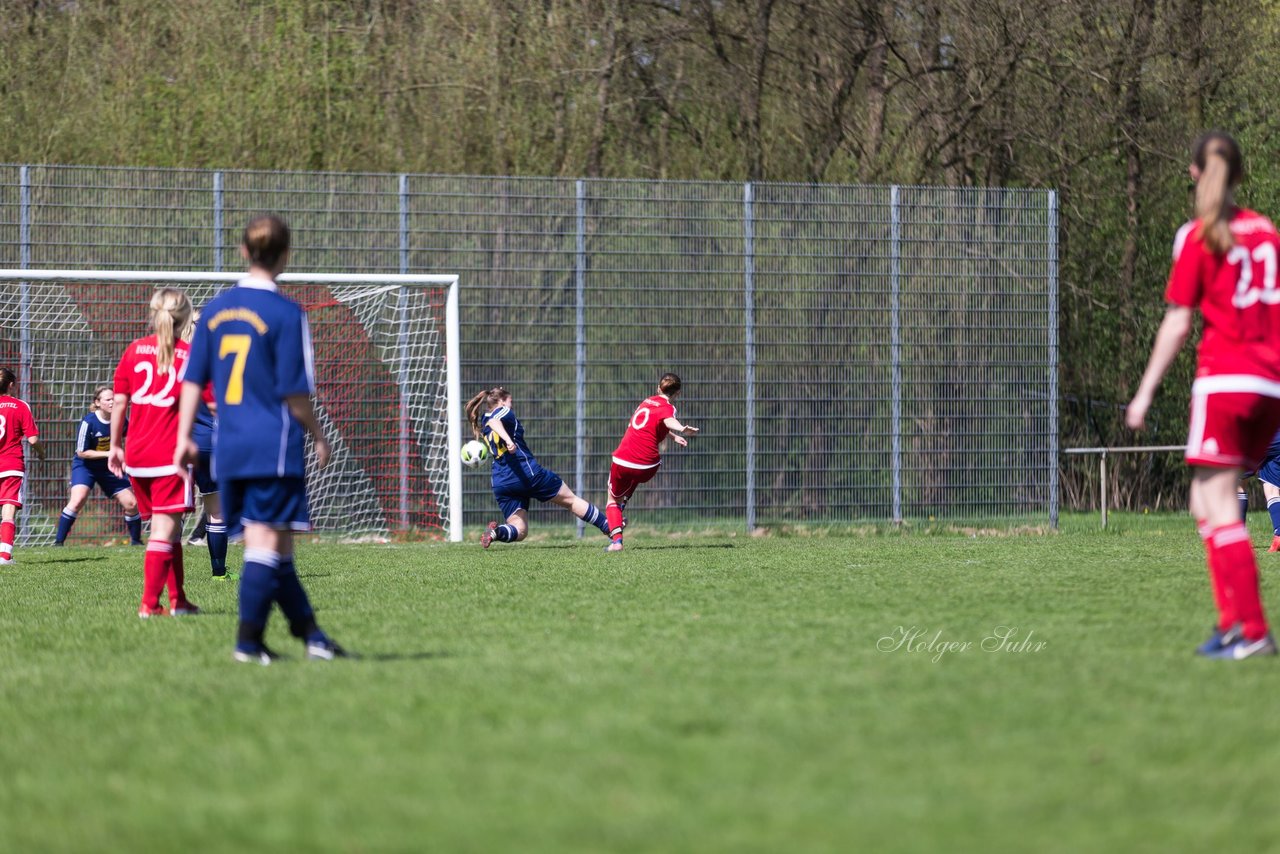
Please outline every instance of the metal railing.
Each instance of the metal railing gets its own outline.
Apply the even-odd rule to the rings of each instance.
[[[1104,530],[1108,523],[1108,496],[1107,459],[1109,454],[1186,451],[1186,444],[1182,445],[1146,446],[1105,447],[1094,447],[1065,449],[1063,453],[1069,455],[1084,455],[1095,454],[1099,456],[1100,504],[1101,526]]]

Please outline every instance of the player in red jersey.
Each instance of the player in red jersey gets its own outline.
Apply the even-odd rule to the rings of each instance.
[[[611,540],[606,551],[621,551],[623,547],[624,508],[638,486],[652,479],[661,465],[660,444],[670,433],[679,446],[687,446],[686,436],[696,435],[700,429],[681,423],[676,417],[676,409],[672,401],[679,395],[682,386],[680,378],[675,373],[666,373],[660,378],[657,393],[641,402],[634,412],[618,446],[613,453],[608,486],[608,500],[606,514]]]
[[[47,453],[38,438],[39,432],[28,404],[10,394],[16,381],[15,373],[7,368],[0,368],[0,565],[13,564],[12,551],[16,533],[16,512],[23,506],[23,486],[25,478],[25,444],[29,444],[39,459],[44,460]]]
[[[1189,504],[1205,544],[1218,618],[1213,634],[1197,651],[1212,657],[1234,659],[1277,653],[1261,605],[1256,559],[1236,501],[1236,485],[1243,472],[1257,467],[1280,423],[1280,291],[1277,287],[1280,236],[1266,216],[1233,205],[1232,192],[1243,176],[1242,157],[1236,141],[1222,132],[1204,135],[1195,146],[1190,173],[1196,184],[1195,220],[1181,227],[1175,240],[1173,264],[1166,291],[1167,312],[1158,331],[1148,366],[1126,413],[1127,426],[1140,430],[1159,383],[1188,336],[1196,308],[1203,314],[1203,331],[1191,397],[1191,413],[1186,458],[1193,471]]]
[[[181,516],[194,508],[190,474],[174,465],[178,428],[179,377],[187,359],[190,346],[182,338],[192,319],[192,305],[183,291],[165,287],[154,294],[150,302],[151,322],[155,334],[131,342],[124,352],[114,375],[115,402],[111,415],[111,432],[108,465],[114,474],[129,473],[142,518],[152,520],[144,561],[144,585],[139,617],[146,618],[165,614],[158,599],[166,583],[169,590],[169,613],[175,616],[200,613],[185,596],[181,536]],[[126,408],[131,408],[128,449],[121,448]]]

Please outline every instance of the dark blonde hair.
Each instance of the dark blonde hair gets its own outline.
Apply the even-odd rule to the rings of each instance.
[[[91,409],[96,411],[98,408],[98,399],[104,391],[114,393],[113,387],[108,385],[99,385],[94,391],[91,404]]]
[[[190,324],[193,310],[189,299],[183,291],[173,288],[163,288],[155,292],[150,302],[151,322],[157,337],[157,347],[156,364],[159,371],[166,371],[173,366],[176,340],[184,337]]]
[[[242,241],[249,261],[252,265],[274,270],[279,266],[281,260],[290,249],[290,230],[283,220],[273,215],[257,216],[249,222],[244,231]]]
[[[466,403],[465,410],[468,421],[471,426],[475,438],[479,439],[482,434],[480,420],[484,413],[490,411],[502,400],[510,397],[510,393],[506,388],[499,386],[479,392]]]
[[[0,369],[0,395],[7,395],[12,385],[17,379],[17,375],[10,369],[5,367]]]
[[[665,373],[659,380],[658,388],[661,393],[670,396],[681,391],[682,385],[680,377],[673,373]]]
[[[1200,172],[1196,185],[1195,200],[1195,214],[1199,223],[1197,235],[1215,254],[1224,254],[1235,244],[1229,225],[1232,208],[1232,191],[1243,179],[1243,165],[1241,152],[1237,143],[1230,135],[1220,131],[1212,131],[1201,136],[1193,149],[1193,162]]]

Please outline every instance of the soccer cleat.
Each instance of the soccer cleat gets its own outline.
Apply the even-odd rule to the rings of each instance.
[[[1275,535],[1269,548],[1268,552],[1272,553],[1276,552],[1280,552],[1280,535]]]
[[[233,660],[242,663],[254,663],[264,666],[269,666],[279,656],[264,644],[258,651],[245,651],[237,648],[233,652]]]
[[[336,658],[348,657],[348,653],[336,643],[330,640],[310,642],[306,643],[306,659],[311,660],[332,660]]]
[[[197,547],[206,546],[206,540],[202,537],[198,537],[194,536],[187,538],[186,545]]]
[[[201,613],[201,609],[193,603],[187,601],[183,601],[169,610],[170,616],[184,616],[197,615]]]
[[[11,556],[5,555],[0,555],[0,565],[11,565],[15,563],[15,560]]]
[[[154,617],[159,617],[167,615],[169,613],[165,608],[158,606],[154,608],[149,608],[144,606],[139,609],[138,616],[141,619],[148,619]]]
[[[65,545],[65,541],[54,541],[56,542],[52,545],[55,547],[64,547]]]
[[[216,581],[227,583],[235,582],[238,578],[237,573],[231,570],[227,570],[224,574],[214,574],[210,577]]]
[[[481,535],[480,542],[482,548],[487,549],[494,540],[494,533],[499,524],[495,521],[490,521],[485,532]]]
[[[619,552],[623,550],[623,542],[621,537],[612,540],[604,549],[607,552]]]
[[[145,542],[142,540],[132,540],[129,542],[129,546],[145,546]]]
[[[1277,654],[1277,648],[1272,635],[1269,633],[1263,637],[1255,640],[1242,638],[1209,655],[1208,657],[1231,660],[1240,660],[1251,657]]]
[[[1242,624],[1236,623],[1224,630],[1219,630],[1215,628],[1210,638],[1196,648],[1197,654],[1207,656],[1214,655],[1225,647],[1232,645],[1242,638]]]

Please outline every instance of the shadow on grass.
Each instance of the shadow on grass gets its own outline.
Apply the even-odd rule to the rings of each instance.
[[[448,651],[441,650],[437,651],[411,652],[405,653],[367,653],[351,652],[351,658],[356,661],[379,662],[414,661],[453,658],[454,654]]]

